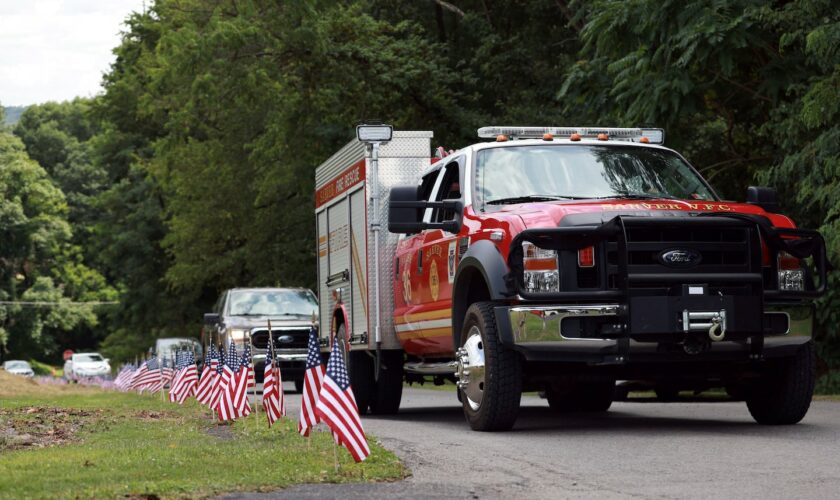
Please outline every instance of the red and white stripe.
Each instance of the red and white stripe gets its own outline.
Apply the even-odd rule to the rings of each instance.
[[[214,359],[209,366],[205,365],[202,371],[201,377],[196,392],[196,399],[202,404],[207,405],[211,402],[211,398],[214,386],[216,371],[217,371],[218,361]]]
[[[298,429],[299,433],[304,436],[309,436],[311,428],[321,421],[316,411],[316,407],[322,387],[326,367],[322,364],[319,366],[307,369],[304,378],[304,387],[301,402],[300,415]]]
[[[329,426],[338,440],[351,454],[356,462],[362,461],[370,455],[370,449],[361,422],[354,395],[351,386],[343,391],[330,376],[325,376],[316,408],[317,413],[321,420]]]
[[[235,412],[233,401],[233,387],[235,384],[235,377],[236,373],[227,365],[225,365],[221,374],[219,383],[219,391],[216,409],[219,420],[223,421],[232,419]]]
[[[251,413],[251,407],[248,395],[250,375],[251,377],[253,372],[249,365],[241,367],[239,371],[235,374],[234,399],[234,418],[245,417]]]
[[[180,375],[177,380],[174,387],[170,393],[170,397],[174,392],[177,403],[182,404],[189,397],[195,395],[197,387],[197,367],[192,363],[180,371]]]
[[[265,363],[262,402],[267,418],[269,427],[282,416],[285,416],[285,410],[283,398],[282,383],[279,370],[270,363]]]

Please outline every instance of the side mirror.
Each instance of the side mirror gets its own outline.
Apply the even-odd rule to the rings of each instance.
[[[427,229],[441,229],[448,232],[455,233],[460,232],[463,205],[460,200],[444,200],[437,202],[430,202],[419,199],[419,186],[397,186],[390,190],[388,225],[389,232],[396,233],[412,234]],[[455,220],[425,223],[422,221],[425,208],[438,208],[446,210],[452,210],[455,214]]]
[[[204,324],[210,326],[215,326],[219,324],[220,320],[220,315],[216,313],[204,313]]]
[[[780,210],[775,189],[767,187],[749,186],[747,192],[747,203],[759,206],[768,212],[774,213],[778,213]]]

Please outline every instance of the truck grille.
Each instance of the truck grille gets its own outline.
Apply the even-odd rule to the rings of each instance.
[[[636,226],[629,223],[626,227],[628,268],[629,274],[644,274],[673,273],[696,274],[699,281],[708,282],[706,275],[717,273],[743,273],[760,272],[760,261],[756,264],[755,255],[760,256],[760,250],[756,248],[757,236],[752,228],[744,227],[688,227],[676,225],[646,225]],[[700,262],[680,269],[666,265],[660,259],[661,253],[675,249],[690,250],[699,253]],[[617,278],[619,259],[616,241],[609,241],[606,246],[606,260],[608,272],[608,288],[618,288]],[[723,293],[738,295],[751,293],[751,286],[738,285],[731,283],[720,284],[717,290]],[[658,283],[654,281],[635,287],[654,289],[672,288],[673,284]],[[713,280],[710,285],[715,286]]]
[[[687,268],[683,272],[750,272],[750,245],[749,230],[744,228],[720,228],[642,227],[627,226],[628,263],[632,272],[662,272],[674,269],[659,262],[659,256],[662,252],[672,249],[689,249],[699,252],[701,259],[697,265]],[[611,241],[608,245],[607,261],[610,266],[618,266],[617,244]]]
[[[308,339],[310,328],[305,328],[284,329],[280,330],[276,329],[272,329],[272,336],[274,340],[275,349],[306,349],[308,346]],[[254,348],[263,350],[268,348],[269,335],[267,329],[255,330],[251,332],[251,340]],[[291,337],[291,341],[286,343],[284,337]]]

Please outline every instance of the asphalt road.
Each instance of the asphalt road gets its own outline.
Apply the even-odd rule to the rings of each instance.
[[[407,388],[399,415],[388,417],[366,416],[363,421],[366,431],[399,456],[413,473],[411,477],[399,483],[346,485],[304,485],[269,494],[237,495],[228,498],[306,499],[311,498],[373,499],[414,498],[595,498],[840,498],[840,402],[814,402],[804,421],[795,426],[767,427],[754,424],[744,403],[615,403],[606,415],[553,416],[543,399],[523,396],[523,408],[513,431],[504,433],[480,433],[470,431],[453,392]],[[288,414],[297,416],[300,396],[288,393]]]

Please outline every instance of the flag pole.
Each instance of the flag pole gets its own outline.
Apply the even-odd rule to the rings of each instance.
[[[336,442],[334,437],[333,436],[333,441],[334,447],[333,445],[334,455],[334,460],[335,472],[338,473],[339,471],[338,447],[338,445]]]
[[[256,382],[253,389],[254,399],[254,405],[255,425],[258,429],[259,422],[258,424],[259,403],[257,395]],[[248,335],[249,350],[251,351],[251,364],[254,365],[253,360],[253,355],[254,351],[250,332],[249,330]],[[254,381],[256,378],[256,374],[254,372]],[[246,378],[246,384],[250,381]],[[248,369],[252,369],[250,366]]]
[[[161,394],[161,399],[164,403],[166,401],[165,388],[165,382],[163,372],[163,357],[159,355],[158,358],[159,370],[159,374],[161,386],[160,390]]]

